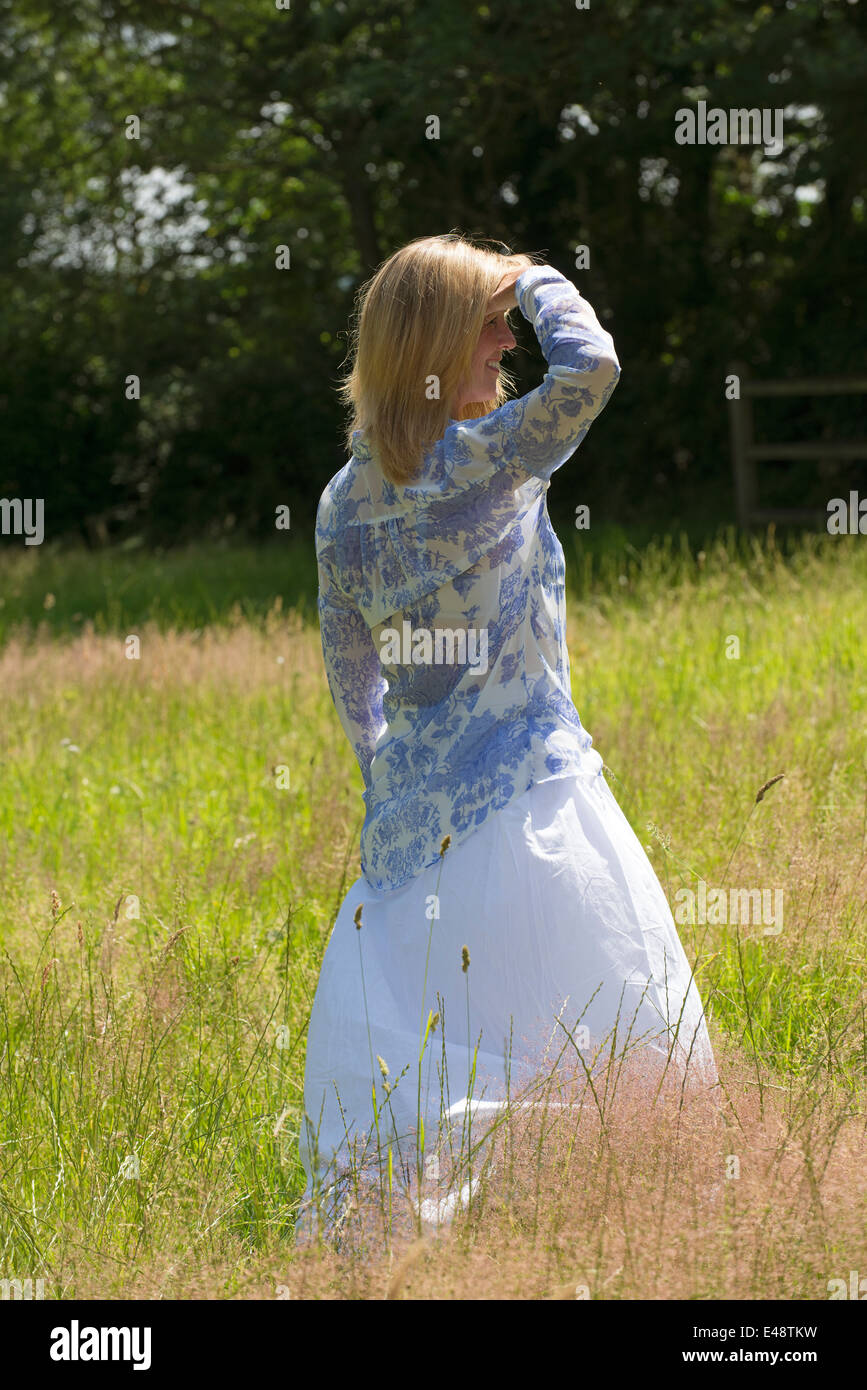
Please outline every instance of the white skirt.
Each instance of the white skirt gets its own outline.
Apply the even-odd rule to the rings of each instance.
[[[404,886],[382,893],[358,878],[343,900],[323,961],[309,1026],[300,1150],[308,1181],[299,1230],[317,1197],[392,1143],[400,1154],[420,1141],[429,1151],[446,1115],[478,1100],[499,1102],[563,1057],[574,1062],[579,1049],[588,1075],[620,1056],[651,1058],[692,1087],[711,1088],[718,1080],[700,998],[661,885],[638,839],[603,777],[562,777],[536,783]]]

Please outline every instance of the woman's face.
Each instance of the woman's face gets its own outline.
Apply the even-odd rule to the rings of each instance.
[[[461,385],[451,408],[453,416],[457,416],[464,406],[471,403],[490,400],[494,398],[499,372],[499,360],[503,352],[515,346],[516,340],[506,322],[507,309],[488,313],[473,356],[470,374]]]

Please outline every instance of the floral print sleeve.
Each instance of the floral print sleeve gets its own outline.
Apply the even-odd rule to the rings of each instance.
[[[541,386],[475,420],[451,422],[410,485],[394,485],[385,478],[361,430],[353,435],[353,455],[322,493],[316,520],[320,623],[326,671],[334,704],[362,770],[366,813],[361,838],[361,866],[369,885],[382,890],[397,888],[435,861],[446,833],[454,844],[535,782],[566,775],[601,776],[602,762],[572,700],[570,665],[565,636],[565,557],[547,513],[546,496],[553,474],[570,459],[616,387],[621,370],[611,337],[575,286],[552,266],[532,266],[515,281],[518,306],[534,328],[548,367]],[[440,656],[417,658],[430,639]]]
[[[523,272],[515,283],[516,297],[522,313],[533,324],[548,368],[540,387],[508,402],[480,420],[455,423],[455,449],[461,466],[461,478],[465,483],[504,467],[547,480],[571,457],[614,391],[621,372],[611,335],[601,327],[591,306],[559,271],[549,266],[534,266]]]
[[[383,715],[383,698],[387,685],[370,631],[356,603],[340,589],[334,581],[327,558],[321,556],[318,563],[319,581],[318,609],[323,656],[329,688],[339,719],[358,761],[366,789],[369,785],[371,762],[378,737],[385,727]]]

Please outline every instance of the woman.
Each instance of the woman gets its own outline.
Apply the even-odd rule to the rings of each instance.
[[[391,1174],[420,1175],[450,1112],[466,1115],[468,1100],[497,1100],[562,1056],[589,1076],[627,1054],[706,1087],[717,1080],[701,1004],[661,886],[602,775],[602,762],[572,700],[565,632],[564,555],[547,515],[546,493],[552,474],[569,460],[616,387],[620,369],[612,339],[573,284],[554,268],[521,256],[502,256],[452,234],[416,239],[386,260],[361,293],[352,370],[342,389],[354,412],[347,435],[352,457],[321,494],[316,526],[322,649],[331,695],[363,774],[366,812],[361,838],[361,875],[346,894],[325,954],[308,1033],[301,1154],[309,1180],[302,1222],[322,1192],[341,1193],[347,1173],[378,1169],[390,1146]],[[507,317],[516,307],[533,326],[549,368],[539,389],[509,400],[500,357],[516,344]]]

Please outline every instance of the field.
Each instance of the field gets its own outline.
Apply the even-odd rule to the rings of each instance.
[[[774,922],[688,921],[678,927],[702,990],[722,1078],[718,1119],[664,1114],[655,1128],[611,1116],[572,1135],[525,1142],[507,1194],[496,1183],[441,1236],[360,1258],[293,1249],[293,1227],[303,1176],[297,1155],[306,1022],[332,920],[358,865],[362,781],[331,705],[321,661],[309,547],[86,554],[3,543],[0,577],[0,1278],[44,1279],[45,1297],[551,1297],[828,1299],[832,1281],[867,1268],[867,1180],[864,1176],[867,895],[867,552],[856,537],[742,540],[723,533],[698,553],[684,541],[631,546],[616,536],[585,551],[566,535],[573,698],[609,769],[609,780],[675,907],[683,888],[763,889],[783,909]]]

